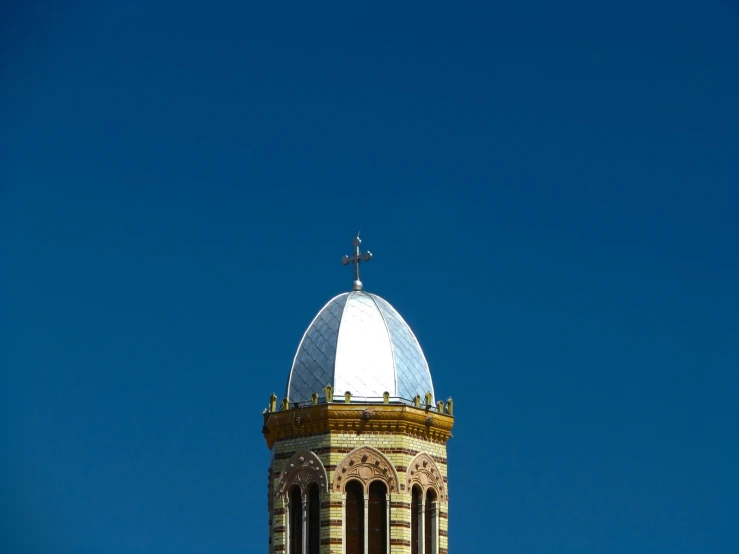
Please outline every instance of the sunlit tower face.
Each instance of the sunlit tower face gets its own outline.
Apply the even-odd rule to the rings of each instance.
[[[453,425],[453,401],[436,401],[429,367],[419,342],[401,315],[383,298],[365,291],[359,276],[359,263],[369,261],[373,255],[361,252],[359,237],[353,241],[354,253],[341,261],[346,265],[354,264],[353,290],[334,297],[315,316],[301,339],[291,367],[281,402],[274,394],[264,415],[263,433],[271,452],[268,491],[270,553],[310,554],[447,554],[448,493],[446,444]]]

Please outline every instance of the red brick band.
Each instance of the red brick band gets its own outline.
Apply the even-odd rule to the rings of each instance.
[[[341,527],[342,525],[342,520],[328,520],[324,521],[321,521],[321,527]]]
[[[393,527],[411,528],[411,523],[406,521],[392,520],[391,519],[390,526]]]

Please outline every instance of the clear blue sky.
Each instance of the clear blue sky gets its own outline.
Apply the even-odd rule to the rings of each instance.
[[[259,431],[270,393],[281,394],[301,334],[325,301],[350,287],[351,272],[338,263],[358,228],[375,257],[362,274],[367,289],[389,300],[412,326],[426,351],[439,397],[455,397],[457,421],[449,446],[451,551],[455,554],[734,554],[739,550],[739,7],[733,1],[667,1],[454,3],[424,2],[73,2],[4,4],[0,21],[1,389],[3,552],[54,554],[222,554],[267,551],[266,483],[269,454]]]

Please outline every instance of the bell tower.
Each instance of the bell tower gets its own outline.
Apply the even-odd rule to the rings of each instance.
[[[274,393],[264,414],[263,434],[271,453],[268,482],[269,554],[448,554],[448,493],[446,444],[453,425],[453,400],[436,401],[429,368],[417,338],[397,311],[384,299],[364,291],[359,276],[359,262],[371,260],[371,253],[360,253],[361,239],[353,239],[354,254],[343,258],[342,263],[355,265],[352,292],[340,294],[328,302],[313,319],[298,347],[281,402]]]

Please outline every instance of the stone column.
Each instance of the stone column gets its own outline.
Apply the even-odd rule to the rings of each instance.
[[[386,552],[389,554],[391,553],[390,539],[391,531],[390,523],[391,521],[391,496],[388,492],[386,495]]]
[[[421,500],[419,507],[418,521],[419,527],[419,554],[425,554],[425,507],[426,495],[422,493]]]
[[[342,546],[341,550],[342,554],[346,551],[346,521],[347,517],[346,510],[346,491],[342,495]]]
[[[308,536],[308,498],[306,493],[302,491],[301,495],[302,503],[302,516],[301,520],[302,528],[302,537],[301,554],[307,554]]]
[[[438,500],[434,500],[429,507],[431,515],[431,523],[432,527],[431,532],[431,550],[432,554],[439,554],[439,525]]]
[[[364,521],[364,535],[363,539],[364,547],[364,553],[366,554],[368,551],[368,535],[369,537],[368,528],[368,517],[369,497],[369,493],[365,490],[364,497],[363,513]]]

